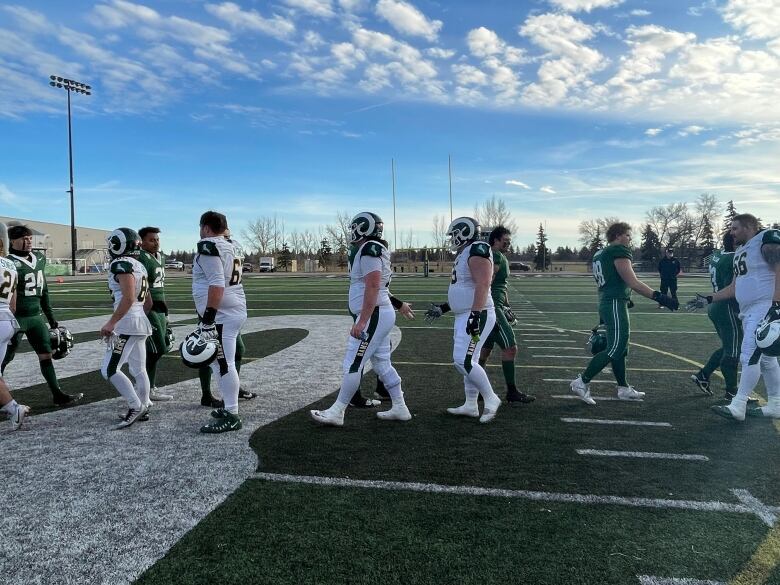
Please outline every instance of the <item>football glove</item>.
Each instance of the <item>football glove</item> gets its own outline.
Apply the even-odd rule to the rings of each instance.
[[[772,305],[766,315],[765,318],[768,322],[772,322],[780,320],[780,301],[773,301]]]
[[[432,324],[445,313],[451,309],[447,302],[439,304],[431,303],[430,308],[426,311],[425,318],[426,323]]]
[[[627,302],[627,308],[630,309],[634,308],[635,304],[630,298]]]
[[[203,341],[209,341],[217,339],[218,335],[215,323],[206,324],[201,322],[197,327],[196,332]]]
[[[480,321],[481,311],[476,311],[472,310],[468,318],[466,325],[466,333],[470,335],[473,341],[478,341],[480,336]]]
[[[502,309],[505,317],[508,323],[513,326],[517,324],[517,319],[510,306],[503,306]]]
[[[677,299],[661,293],[658,291],[654,291],[652,296],[652,300],[665,307],[672,311],[676,311],[679,307],[679,303]]]
[[[686,312],[695,312],[700,309],[706,308],[710,304],[713,302],[713,297],[710,295],[702,295],[697,293],[695,297],[689,301],[686,305]]]

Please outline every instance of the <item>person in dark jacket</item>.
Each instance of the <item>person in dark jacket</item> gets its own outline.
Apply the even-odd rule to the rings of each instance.
[[[665,255],[660,261],[658,265],[658,269],[660,276],[660,292],[663,294],[669,294],[672,298],[677,299],[677,288],[678,290],[677,277],[681,271],[681,266],[679,261],[675,258],[673,249],[670,248],[665,251]]]

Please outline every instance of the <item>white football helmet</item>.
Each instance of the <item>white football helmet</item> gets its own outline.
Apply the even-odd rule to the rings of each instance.
[[[447,230],[447,235],[450,239],[450,247],[452,251],[456,251],[465,245],[479,239],[480,235],[480,224],[473,218],[464,216],[454,219],[449,226]]]
[[[180,346],[180,353],[183,363],[188,367],[198,369],[209,365],[216,359],[220,348],[218,339],[205,339],[201,336],[200,330],[196,330],[186,336],[184,341]]]
[[[759,322],[755,335],[756,343],[761,352],[770,356],[780,356],[780,320],[770,321],[766,318]]]
[[[350,243],[354,243],[365,237],[371,237],[382,238],[384,225],[382,218],[371,212],[361,212],[351,219],[350,232]]]

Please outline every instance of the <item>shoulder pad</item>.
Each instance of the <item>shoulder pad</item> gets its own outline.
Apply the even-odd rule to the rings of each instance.
[[[486,258],[491,259],[491,249],[486,243],[482,242],[476,242],[471,245],[469,253],[469,257],[477,256]]]
[[[197,245],[197,253],[207,256],[219,256],[219,251],[217,246],[215,242],[208,240],[200,240]]]
[[[131,263],[125,260],[118,260],[111,263],[110,268],[110,272],[115,275],[124,274],[131,274],[135,271]]]
[[[767,244],[780,244],[780,230],[773,229],[767,230],[764,234],[762,238],[762,245]]]
[[[367,242],[363,247],[361,251],[361,256],[380,257],[382,256],[382,247],[379,243],[375,242]]]

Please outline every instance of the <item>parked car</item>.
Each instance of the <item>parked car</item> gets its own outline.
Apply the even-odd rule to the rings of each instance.
[[[530,270],[530,266],[524,263],[520,262],[514,262],[510,263],[510,271],[528,271]]]
[[[247,262],[244,262],[243,265],[243,269],[242,267],[243,272],[253,272],[253,268],[254,269],[252,264]]]
[[[182,261],[172,260],[167,260],[165,264],[165,268],[168,269],[183,270],[184,268],[184,264]]]

